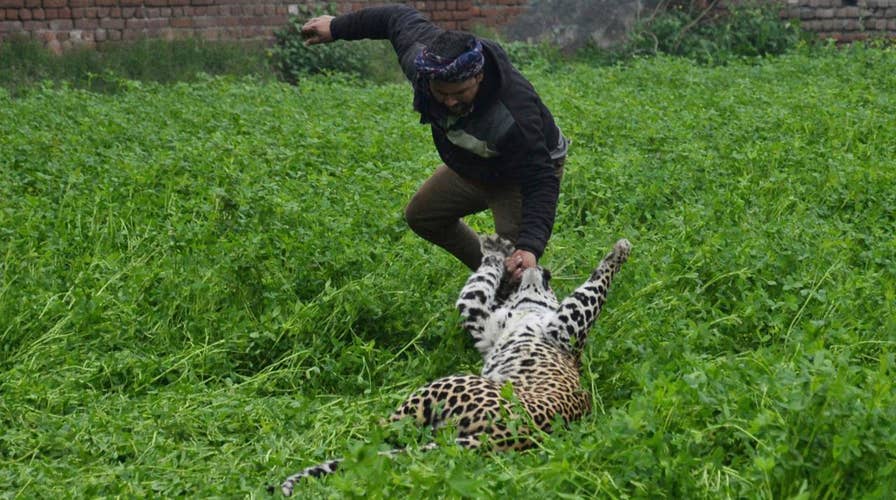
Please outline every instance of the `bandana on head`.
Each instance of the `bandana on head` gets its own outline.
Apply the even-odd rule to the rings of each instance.
[[[414,62],[419,80],[435,80],[453,83],[464,81],[480,73],[484,65],[485,59],[481,42],[477,39],[474,44],[465,52],[454,58],[441,57],[424,48],[417,56]]]

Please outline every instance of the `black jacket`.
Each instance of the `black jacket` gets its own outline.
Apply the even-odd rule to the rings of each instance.
[[[432,99],[426,86],[415,87],[416,110],[421,113],[421,123],[430,124],[435,145],[444,163],[463,177],[488,184],[519,183],[522,195],[522,221],[516,247],[533,252],[537,257],[541,256],[552,231],[559,192],[559,181],[555,174],[555,162],[565,155],[566,142],[549,112],[530,83],[512,66],[506,54],[497,43],[481,39],[486,57],[484,78],[470,114],[459,119],[453,118],[442,105]],[[334,39],[388,39],[397,53],[402,69],[411,82],[416,82],[415,56],[443,30],[430,22],[414,9],[401,5],[365,9],[336,17],[330,27]]]

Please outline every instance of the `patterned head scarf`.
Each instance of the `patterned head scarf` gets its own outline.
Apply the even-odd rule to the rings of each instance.
[[[453,83],[464,81],[482,72],[485,60],[482,45],[479,40],[475,40],[467,51],[454,58],[441,57],[424,48],[417,56],[414,61],[418,79],[421,83],[424,81],[435,80]]]

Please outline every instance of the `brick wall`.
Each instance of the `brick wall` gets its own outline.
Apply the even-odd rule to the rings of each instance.
[[[466,3],[471,3],[471,9],[468,17],[459,29],[468,29],[478,25],[493,28],[506,25],[510,23],[526,10],[529,0],[494,0],[490,1],[479,0]]]
[[[896,0],[787,0],[783,15],[788,18],[799,19],[802,27],[809,31],[817,32],[819,36],[847,42],[875,37],[896,37]]]
[[[133,40],[145,37],[171,39],[198,37],[209,40],[269,40],[274,31],[284,26],[290,14],[298,13],[302,4],[322,4],[312,0],[0,0],[0,40],[17,34],[38,39],[56,52],[78,45],[92,46],[112,41]],[[817,32],[821,37],[849,41],[879,36],[896,36],[896,0],[778,0],[782,5],[782,16],[799,20],[806,29]],[[404,2],[415,7],[441,26],[451,29],[469,29],[479,24],[495,28],[509,25],[528,9],[533,0],[420,0]],[[376,0],[370,1],[335,0],[326,3],[335,5],[340,13],[389,2]],[[720,0],[717,5],[723,8],[744,0]],[[710,5],[712,0],[691,0]]]
[[[111,41],[133,40],[145,37],[171,39],[198,37],[209,40],[239,40],[270,39],[274,31],[284,26],[290,14],[297,14],[303,4],[322,3],[305,0],[0,0],[0,40],[15,35],[34,37],[57,52],[78,45],[93,46]],[[506,23],[523,10],[528,0],[462,0],[434,1],[406,1],[443,27],[450,29],[468,29],[477,24],[496,26]],[[326,3],[336,6],[340,13],[391,2],[338,0]]]

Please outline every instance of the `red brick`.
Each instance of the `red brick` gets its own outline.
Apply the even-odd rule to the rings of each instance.
[[[267,16],[259,19],[259,24],[262,26],[281,26],[286,23],[287,19],[282,17],[274,16]]]
[[[168,5],[168,0],[144,0],[144,5],[148,6],[157,7],[163,7]]]
[[[160,18],[158,19],[151,19],[147,20],[147,28],[153,30],[160,31],[164,28],[168,28],[170,25],[170,19],[164,19]]]
[[[217,19],[212,17],[205,16],[201,17],[196,17],[192,18],[193,24],[194,27],[207,28],[215,26],[217,22]]]
[[[54,8],[65,7],[67,4],[67,0],[43,0],[43,8]]]
[[[91,2],[88,0],[68,0],[68,5],[70,8],[81,7],[86,7],[90,6]]]
[[[29,21],[20,22],[22,27],[27,31],[32,32],[39,30],[44,30],[49,28],[49,23],[46,21],[37,21],[33,20]]]
[[[221,30],[216,28],[211,28],[209,29],[204,29],[200,31],[200,35],[204,40],[215,41],[220,40]]]
[[[74,25],[76,29],[85,29],[94,30],[99,28],[99,20],[91,18],[74,18]]]
[[[73,27],[73,21],[70,19],[58,19],[49,21],[49,25],[50,29],[57,31],[66,30],[71,30]]]
[[[0,33],[14,33],[22,31],[22,21],[0,21]]]
[[[99,20],[100,27],[111,30],[122,30],[125,26],[125,21],[122,19],[105,18]]]
[[[190,28],[193,26],[193,22],[191,18],[172,18],[170,21],[170,25],[175,28]]]

